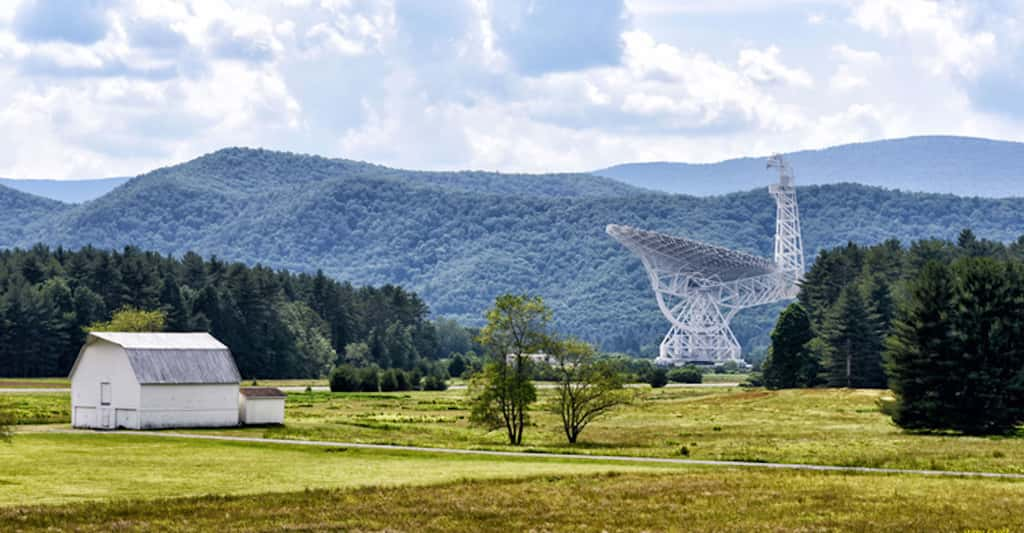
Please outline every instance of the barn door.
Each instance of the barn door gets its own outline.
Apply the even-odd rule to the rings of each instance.
[[[100,385],[100,406],[98,411],[99,419],[99,426],[102,428],[111,429],[115,427],[116,422],[114,414],[114,410],[111,406],[112,392],[111,387],[111,383],[103,381]]]

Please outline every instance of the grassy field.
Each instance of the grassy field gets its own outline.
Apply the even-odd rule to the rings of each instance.
[[[749,378],[749,374],[724,374],[708,373],[703,375],[702,383],[709,384],[717,384],[721,383],[738,384],[746,382]]]
[[[855,466],[1024,473],[1024,438],[990,438],[906,433],[894,425],[875,405],[882,391],[829,389],[772,391],[731,388],[669,388],[638,390],[639,400],[588,427],[577,446],[567,446],[556,415],[544,409],[553,399],[553,392],[544,389],[525,436],[525,449],[535,451],[820,464]],[[468,424],[467,392],[463,390],[377,394],[295,393],[288,395],[285,427],[205,430],[201,432],[279,438],[480,449],[508,449],[501,431],[490,432]],[[67,394],[11,394],[0,400],[18,402],[32,423],[67,422]]]
[[[906,475],[860,475],[773,470],[584,462],[542,457],[507,458],[194,440],[140,435],[52,432],[67,423],[67,393],[21,393],[0,396],[0,402],[16,403],[28,421],[60,424],[24,426],[11,445],[0,444],[0,530],[66,529],[101,531],[116,529],[224,530],[337,529],[410,531],[543,530],[827,531],[836,530],[1016,531],[1024,528],[1024,482]],[[637,402],[589,428],[580,446],[565,447],[554,416],[541,409],[553,396],[546,390],[527,434],[527,450],[679,457],[684,446],[690,458],[724,459],[1013,472],[1024,469],[1024,438],[987,439],[903,433],[877,410],[878,391],[834,390],[779,391],[732,389],[665,388],[640,390]],[[257,436],[498,449],[506,449],[500,434],[468,426],[465,390],[385,394],[298,393],[289,395],[286,427],[203,431]]]
[[[533,413],[533,423],[526,431],[525,448],[538,451],[711,459],[924,469],[962,470],[1024,473],[1024,438],[992,438],[913,434],[902,431],[877,409],[876,401],[885,393],[869,390],[805,390],[775,391],[732,389],[665,388],[641,390],[638,401],[589,426],[576,446],[568,447],[560,430],[558,418],[543,407],[553,399],[553,392],[541,390],[541,403]],[[283,438],[487,449],[509,449],[500,431],[488,432],[469,424],[466,391],[381,394],[300,393],[288,395],[286,426],[278,428],[248,428],[221,432]]]
[[[68,378],[0,378],[0,389],[35,388],[68,388],[70,385]]]
[[[184,496],[253,494],[339,487],[420,485],[465,479],[506,478],[540,475],[568,475],[607,472],[678,471],[679,466],[576,462],[539,457],[524,459],[441,455],[253,443],[241,443],[84,432],[80,433],[32,433],[17,435],[11,445],[0,444],[0,506],[60,503],[131,498],[151,499]]]
[[[123,501],[55,506],[0,507],[0,530],[49,530],[103,531],[116,530],[231,531],[328,530],[391,531],[774,531],[1017,531],[1024,527],[1024,484],[1003,481],[786,472],[690,469],[669,474],[548,475],[526,479],[465,480],[437,485],[321,490],[242,496],[212,496],[144,501]]]
[[[50,392],[37,394],[32,393],[0,394],[0,406],[11,409],[15,416],[18,424],[70,424],[70,396],[68,393]]]

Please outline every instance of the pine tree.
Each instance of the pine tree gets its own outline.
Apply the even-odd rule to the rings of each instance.
[[[1024,315],[1024,272],[1019,264],[1000,263],[990,259],[971,259],[957,261],[952,267],[940,262],[929,262],[909,284],[907,300],[899,306],[893,333],[887,341],[886,367],[897,402],[893,418],[901,427],[917,429],[950,429],[979,434],[1009,432],[1024,420],[1024,325],[1020,317]]]
[[[1006,433],[1024,420],[1024,325],[1021,318],[1024,314],[1024,279],[1020,266],[985,258],[971,258],[954,263],[955,289],[952,329],[955,333],[954,346],[957,350],[956,404],[951,411],[953,428],[972,434]]]
[[[813,386],[817,373],[817,361],[811,356],[807,345],[814,336],[809,318],[802,305],[794,302],[782,312],[771,335],[771,347],[762,368],[763,378],[766,386],[771,389],[795,388]]]
[[[882,368],[879,334],[873,327],[873,321],[858,290],[850,285],[842,291],[838,300],[827,316],[822,327],[822,337],[827,347],[825,366],[828,386],[833,387],[864,388],[884,388],[885,380]]]

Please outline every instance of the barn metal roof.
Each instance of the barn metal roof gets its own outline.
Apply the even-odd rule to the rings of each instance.
[[[208,333],[147,333],[91,332],[87,344],[97,339],[113,343],[124,348],[137,380],[141,384],[227,384],[240,382],[241,378],[229,349]]]
[[[116,344],[125,348],[150,349],[189,349],[193,350],[216,349],[224,350],[229,349],[209,333],[204,332],[182,333],[170,333],[154,332],[146,333],[124,332],[99,332],[93,331],[88,335]]]
[[[652,262],[658,270],[673,272],[726,282],[768,274],[776,271],[777,267],[772,260],[686,238],[672,236],[622,225],[607,225],[607,233],[638,255]]]

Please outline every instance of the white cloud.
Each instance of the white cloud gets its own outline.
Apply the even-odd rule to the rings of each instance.
[[[20,177],[81,177],[134,174],[230,145],[260,146],[367,160],[410,168],[482,168],[515,171],[586,170],[634,160],[684,160],[701,162],[890,136],[929,133],[976,134],[1024,139],[1024,120],[993,111],[1015,90],[992,90],[991,72],[1016,80],[1015,48],[1024,41],[1022,18],[973,10],[964,2],[787,0],[726,0],[719,2],[627,1],[628,14],[609,10],[599,33],[575,32],[583,49],[592,38],[604,46],[599,58],[523,58],[554,46],[532,47],[538,42],[567,42],[563,34],[509,42],[508,4],[494,0],[453,0],[442,6],[407,0],[123,0],[107,14],[102,40],[23,40],[12,28],[15,11],[0,1],[0,141],[0,175]],[[975,111],[978,100],[964,80],[988,80],[986,113]],[[711,30],[697,25],[702,16],[723,22]],[[935,75],[922,91],[918,66]],[[564,31],[565,24],[552,22],[550,31]]]
[[[745,76],[758,83],[781,83],[801,87],[810,87],[814,84],[812,76],[804,69],[787,67],[779,59],[780,51],[775,45],[764,50],[748,49],[740,51],[739,66]]]
[[[876,32],[883,36],[906,35],[912,44],[927,51],[922,52],[924,65],[933,74],[941,75],[955,73],[969,78],[978,74],[985,64],[993,60],[996,49],[996,36],[990,31],[971,31],[967,26],[970,14],[967,3],[956,1],[939,2],[928,0],[863,0],[852,13],[852,20],[863,29]]]
[[[850,63],[864,65],[877,65],[883,61],[881,56],[878,52],[853,49],[845,44],[840,44],[832,47],[833,54],[846,63]]]
[[[863,88],[869,85],[868,78],[869,74],[876,71],[884,62],[879,52],[854,49],[845,44],[840,44],[832,47],[832,55],[841,62],[829,80],[829,86],[836,91],[846,91]]]
[[[844,64],[839,66],[835,74],[830,78],[829,85],[834,89],[841,91],[845,91],[864,87],[868,85],[868,81],[864,78],[853,73],[849,65]]]

